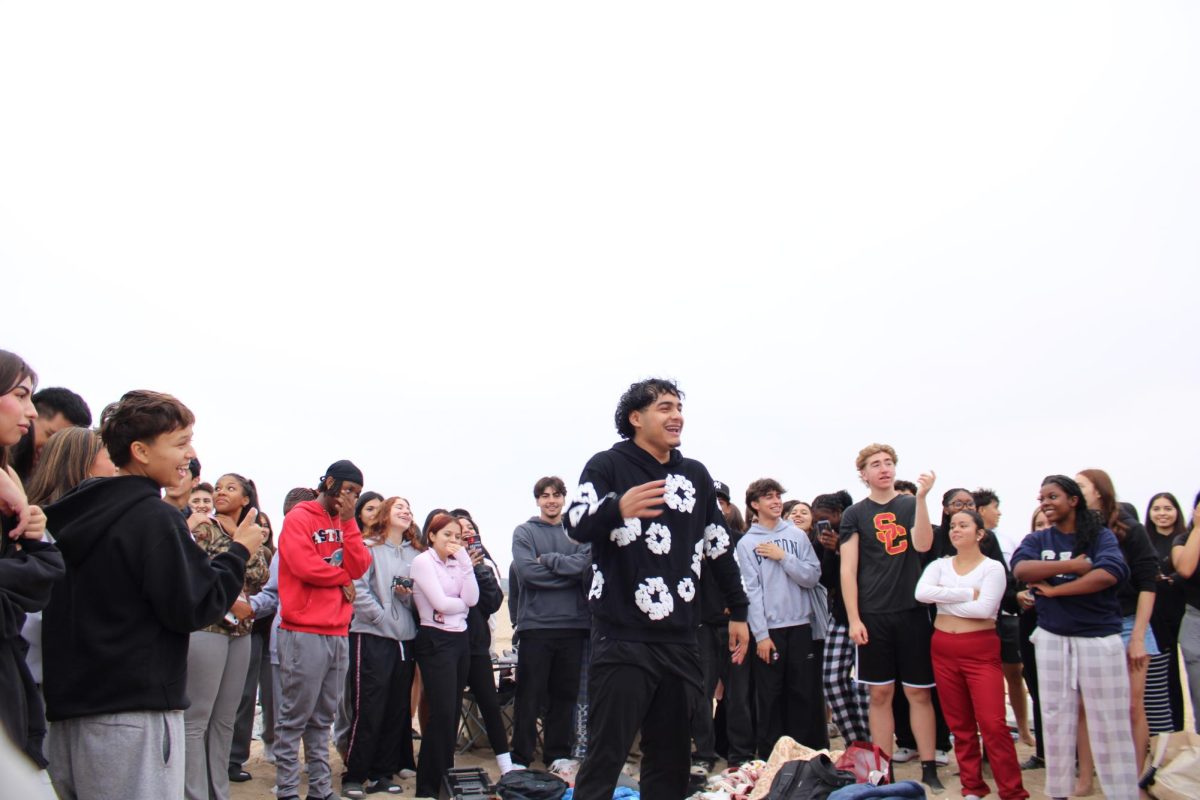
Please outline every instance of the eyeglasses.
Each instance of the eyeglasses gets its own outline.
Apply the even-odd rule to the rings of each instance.
[[[976,508],[974,501],[963,501],[955,500],[950,503],[948,507],[955,510],[974,509]]]

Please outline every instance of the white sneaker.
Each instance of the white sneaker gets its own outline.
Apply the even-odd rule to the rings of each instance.
[[[949,761],[949,755],[948,751],[942,750],[935,750],[935,762],[940,766],[947,766]]]
[[[894,750],[891,761],[895,763],[906,763],[918,758],[918,751],[904,747],[898,747]]]
[[[397,774],[402,779],[410,779],[416,777],[416,770],[405,768],[400,770]]]

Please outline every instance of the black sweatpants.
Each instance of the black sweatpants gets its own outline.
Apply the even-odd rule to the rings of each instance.
[[[587,756],[576,778],[574,800],[610,800],[631,747],[640,727],[642,758],[639,793],[647,800],[679,800],[687,795],[690,763],[690,726],[685,724],[701,690],[699,650],[695,644],[651,643],[614,640],[605,636],[592,637],[592,658],[589,679],[589,740]]]
[[[470,655],[468,677],[468,684],[483,719],[489,742],[494,754],[499,755],[509,752],[508,739],[497,695],[493,666],[489,655]]]
[[[691,731],[695,746],[694,758],[714,763],[719,757],[716,751],[716,740],[713,709],[713,699],[718,682],[728,683],[729,668],[731,664],[728,646],[728,626],[703,624],[696,630],[703,677],[703,688],[691,717]]]
[[[1045,759],[1041,709],[1036,656],[1034,646],[1030,638],[1037,625],[1037,614],[1033,608],[1021,612],[1019,616],[1020,634],[1019,641],[1023,667],[1023,676],[1032,700],[1033,710],[1033,723],[1035,739],[1035,755],[1039,758]]]
[[[755,759],[757,720],[753,661],[756,657],[754,640],[750,640],[746,655],[740,664],[730,664],[722,701],[718,710],[723,718],[727,748],[727,761],[732,767]]]
[[[443,773],[453,766],[461,709],[461,700],[469,669],[469,644],[467,631],[450,632],[422,625],[414,643],[414,647],[424,686],[424,692],[429,708],[429,731],[423,731],[417,769],[416,796],[439,797]]]
[[[758,714],[758,755],[765,760],[780,737],[787,735],[812,749],[821,749],[828,746],[827,734],[823,740],[812,740],[811,724],[814,704],[821,703],[823,715],[823,701],[820,695],[813,697],[813,672],[820,673],[821,665],[814,657],[810,624],[770,629],[769,634],[779,657],[770,664],[753,654]]]
[[[576,706],[586,630],[557,630],[549,631],[523,630],[518,655],[512,746],[513,762],[525,766],[533,766],[537,740],[537,720],[544,707],[543,730],[543,761],[547,767],[555,760],[570,757],[572,750],[573,714]]]
[[[410,696],[415,666],[410,642],[402,642],[370,634],[351,632],[349,638],[349,667],[347,677],[346,696],[352,720],[347,739],[344,780],[360,782],[390,778],[402,767],[413,763]]]

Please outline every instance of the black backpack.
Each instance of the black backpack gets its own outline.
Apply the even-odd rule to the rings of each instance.
[[[497,794],[504,800],[561,800],[568,787],[567,783],[554,774],[540,770],[530,769],[517,769],[509,772],[502,776],[496,787]]]
[[[787,762],[776,773],[767,796],[767,800],[825,800],[834,790],[857,783],[855,775],[848,771],[836,769],[831,760],[825,754],[819,754],[808,760],[795,760]]]

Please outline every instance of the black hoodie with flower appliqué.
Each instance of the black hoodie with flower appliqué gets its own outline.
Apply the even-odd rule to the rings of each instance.
[[[702,569],[714,569],[718,586],[734,621],[746,621],[748,603],[734,556],[731,537],[718,504],[713,479],[703,464],[672,450],[665,465],[631,441],[623,441],[592,457],[584,468],[576,495],[564,516],[568,537],[592,545],[593,575],[588,597],[596,633],[620,640],[659,642],[693,642],[702,616],[699,589]],[[662,515],[650,519],[622,518],[619,508],[621,495],[633,487],[655,480],[667,481]]]

